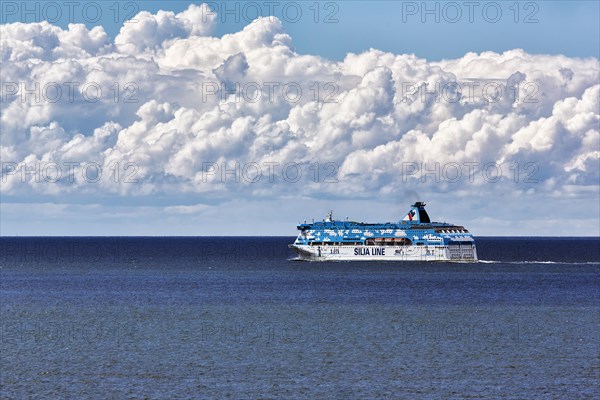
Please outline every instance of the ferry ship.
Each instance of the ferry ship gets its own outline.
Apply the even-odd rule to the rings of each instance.
[[[471,233],[462,226],[446,223],[432,222],[425,209],[426,203],[416,202],[402,219],[396,223],[368,223],[334,220],[332,211],[323,221],[297,224],[297,228],[300,232],[294,243],[289,245],[296,253],[301,260],[319,261],[342,260],[365,260],[436,261],[475,262],[477,258],[475,242]]]

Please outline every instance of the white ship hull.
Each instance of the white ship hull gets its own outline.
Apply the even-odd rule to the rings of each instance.
[[[316,246],[312,245],[302,245],[294,244],[290,246],[296,253],[300,259],[311,261],[360,261],[439,261],[470,262],[477,261],[476,249],[474,244],[469,243],[460,245],[440,246],[352,246],[345,245],[341,246],[331,245]]]

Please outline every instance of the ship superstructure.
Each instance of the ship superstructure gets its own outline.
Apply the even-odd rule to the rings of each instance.
[[[331,211],[323,221],[299,224],[297,228],[301,232],[291,246],[301,260],[380,260],[433,261],[459,261],[468,262],[477,260],[477,256],[474,238],[470,232],[462,226],[446,223],[432,222],[425,209],[426,203],[416,202],[400,221],[384,223],[367,223],[335,220]]]

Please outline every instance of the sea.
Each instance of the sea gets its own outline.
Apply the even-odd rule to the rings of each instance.
[[[600,238],[523,238],[477,237],[478,263],[368,262],[298,262],[287,246],[292,237],[1,237],[0,242],[0,399],[487,399],[600,399]]]

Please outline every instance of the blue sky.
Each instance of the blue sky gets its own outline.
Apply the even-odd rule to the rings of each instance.
[[[470,51],[480,52],[489,50],[499,52],[521,47],[529,53],[562,54],[573,57],[597,56],[600,50],[600,33],[598,23],[600,16],[600,2],[592,0],[584,1],[518,1],[504,1],[496,2],[482,1],[468,7],[464,2],[351,1],[300,1],[292,2],[287,1],[267,2],[263,1],[235,2],[216,1],[208,3],[219,15],[215,32],[216,36],[239,31],[256,15],[268,16],[271,9],[282,21],[286,30],[294,39],[296,51],[340,60],[349,52],[361,52],[373,48],[396,53],[412,53],[431,60],[460,57]],[[69,22],[84,23],[89,27],[100,24],[113,39],[118,33],[123,20],[137,10],[146,10],[154,13],[159,10],[183,11],[190,3],[201,4],[201,2],[175,1],[120,1],[117,8],[114,1],[100,1],[101,9],[98,22],[90,23],[97,19],[95,7],[84,8],[89,2],[76,2],[77,6],[67,6],[62,2],[44,0],[24,2],[29,6],[22,6],[22,2],[4,2],[2,22],[30,22],[39,21],[46,17],[57,20],[56,24],[65,28]],[[56,17],[55,7],[45,8],[44,3],[60,4],[60,18]],[[496,14],[497,8],[491,4],[498,4],[501,15]],[[448,7],[447,3],[460,5]]]
[[[209,7],[184,1],[106,2],[17,2],[3,2],[0,75],[2,81],[0,234],[9,235],[293,235],[296,222],[321,217],[332,208],[337,216],[366,221],[399,220],[414,200],[428,201],[432,218],[466,225],[477,235],[600,235],[600,57],[599,1],[475,2],[472,9],[463,2],[346,1],[342,2],[212,2]],[[302,95],[292,101],[283,88],[299,86]],[[224,88],[238,86],[247,91],[228,96]],[[257,15],[267,16],[272,5],[275,18],[250,22]],[[273,99],[268,98],[268,82],[277,84]],[[75,100],[69,99],[67,87],[76,83]],[[262,179],[254,183],[251,178],[258,165]],[[124,23],[126,15],[136,17],[135,23]],[[270,180],[268,165],[278,168]],[[256,102],[247,94],[262,94]]]

